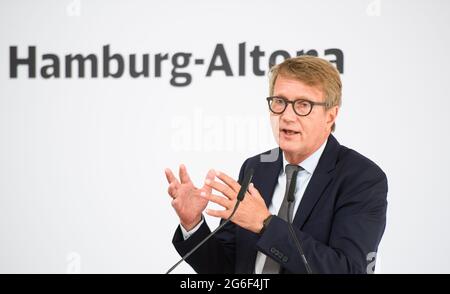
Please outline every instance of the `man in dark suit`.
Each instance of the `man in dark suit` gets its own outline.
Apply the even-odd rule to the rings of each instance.
[[[184,255],[209,234],[210,230],[202,215],[209,201],[222,206],[225,210],[206,210],[207,214],[224,219],[231,215],[246,169],[254,168],[253,181],[231,222],[196,251],[187,261],[197,273],[306,273],[306,268],[289,233],[287,215],[292,216],[294,232],[301,244],[306,258],[314,273],[373,273],[377,249],[385,228],[387,204],[387,178],[383,171],[374,163],[355,151],[340,145],[332,134],[335,128],[335,122],[341,102],[341,84],[339,73],[329,62],[316,57],[304,56],[285,60],[271,70],[270,97],[267,98],[274,135],[279,147],[246,160],[242,166],[237,182],[224,173],[212,170],[208,172],[203,188],[194,187],[184,166],[180,166],[180,182],[168,168],[166,174],[169,184],[168,193],[173,198],[172,204],[180,219],[180,225],[174,234],[173,243],[179,254]],[[295,201],[292,211],[287,210],[287,188],[293,177],[292,169],[298,171],[296,180]]]

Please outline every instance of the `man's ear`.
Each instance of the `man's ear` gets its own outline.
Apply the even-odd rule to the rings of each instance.
[[[330,129],[336,120],[336,119],[338,115],[339,110],[339,106],[335,106],[327,110],[327,120],[326,122]]]

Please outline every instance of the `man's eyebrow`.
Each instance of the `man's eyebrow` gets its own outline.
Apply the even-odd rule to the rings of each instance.
[[[291,101],[300,100],[307,100],[312,101],[309,97],[305,96],[296,96],[292,99],[290,99],[283,95],[274,95],[275,97],[279,97],[284,98]]]

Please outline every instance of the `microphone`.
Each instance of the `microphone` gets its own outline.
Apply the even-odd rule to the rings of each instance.
[[[294,196],[295,191],[298,172],[298,170],[295,170],[292,177],[291,182],[288,189],[288,194],[287,198],[288,204],[287,214],[288,224],[289,231],[291,236],[294,240],[294,242],[303,262],[308,274],[312,274],[313,273],[304,253],[299,239],[298,239],[293,227],[292,224],[291,207],[295,199],[295,194]]]
[[[254,172],[254,168],[249,168],[246,172],[240,189],[237,196],[237,201],[230,216],[212,232],[199,243],[191,250],[187,253],[175,264],[165,273],[168,274],[174,270],[179,264],[187,259],[191,255],[196,251],[208,240],[227,224],[228,224],[236,212],[239,205],[242,200],[243,200],[248,189],[248,187],[253,177]]]

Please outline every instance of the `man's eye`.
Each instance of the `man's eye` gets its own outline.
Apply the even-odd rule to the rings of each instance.
[[[297,105],[297,107],[301,108],[305,108],[309,107],[309,103],[308,103],[304,101],[300,101],[296,103]]]
[[[284,101],[281,99],[274,99],[274,102],[277,104],[284,104]]]

